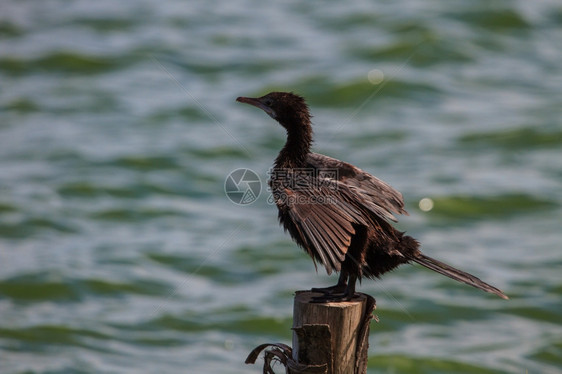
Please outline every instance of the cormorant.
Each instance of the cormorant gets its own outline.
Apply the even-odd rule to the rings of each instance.
[[[237,101],[260,108],[285,128],[287,133],[287,141],[275,161],[269,181],[272,194],[279,211],[279,221],[297,244],[303,248],[314,260],[322,263],[329,275],[332,271],[341,272],[336,286],[312,290],[323,292],[324,296],[317,298],[318,302],[349,300],[354,297],[356,281],[362,277],[376,278],[402,264],[414,262],[453,279],[507,299],[503,292],[474,276],[421,253],[418,241],[395,229],[388,221],[397,221],[394,214],[406,214],[402,194],[383,181],[348,163],[310,151],[312,140],[311,116],[304,98],[293,93],[283,92],[273,92],[258,98],[238,97]]]

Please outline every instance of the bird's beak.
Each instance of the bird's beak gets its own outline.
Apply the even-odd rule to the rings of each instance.
[[[263,104],[259,98],[239,97],[236,100],[237,102],[246,103],[261,109],[265,112],[271,117],[275,119],[276,115],[272,108],[264,104]]]

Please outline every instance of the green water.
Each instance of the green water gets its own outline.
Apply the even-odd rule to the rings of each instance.
[[[505,291],[512,298],[507,302],[415,266],[405,266],[376,282],[364,281],[359,290],[376,296],[380,322],[372,324],[368,373],[562,373],[562,51],[562,7],[559,2],[413,1],[321,1],[258,2],[249,0],[192,2],[30,1],[3,0],[0,13],[0,373],[260,373],[262,368],[242,363],[251,349],[264,342],[290,342],[293,291],[336,282],[319,271],[279,228],[264,185],[268,170],[284,140],[284,132],[265,114],[234,102],[236,96],[260,95],[276,88],[305,94],[311,104],[316,136],[315,150],[349,161],[386,180],[403,193],[410,216],[401,218],[399,227],[420,240],[426,253],[475,274]],[[226,175],[238,168],[254,169],[263,183],[261,195],[253,204],[241,206],[231,203],[223,191]],[[434,208],[426,212],[417,207],[421,198],[432,198]]]

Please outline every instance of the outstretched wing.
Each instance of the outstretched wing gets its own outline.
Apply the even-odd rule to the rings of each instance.
[[[299,188],[281,188],[274,193],[279,212],[279,218],[281,222],[295,240],[316,260],[322,263],[330,275],[333,270],[340,271],[355,231],[355,227],[359,225],[368,225],[360,209],[352,203],[346,188],[339,186],[337,181],[327,180],[319,185],[317,180],[305,179],[299,181]]]
[[[307,162],[309,166],[315,169],[320,173],[325,171],[325,178],[332,178],[342,184],[354,189],[362,198],[362,204],[382,218],[394,221],[398,221],[393,214],[407,214],[404,208],[404,204],[402,194],[383,181],[368,173],[348,163],[323,155],[316,153],[310,153],[307,157]],[[331,173],[330,170],[335,170],[335,173]]]

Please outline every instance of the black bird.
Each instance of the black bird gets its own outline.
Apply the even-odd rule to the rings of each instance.
[[[304,99],[296,94],[284,92],[272,92],[260,98],[237,97],[237,101],[258,107],[282,125],[287,131],[287,141],[275,161],[271,174],[269,184],[279,212],[279,221],[301,247],[316,261],[324,265],[329,275],[332,271],[341,272],[336,286],[313,290],[325,293],[316,301],[334,301],[349,300],[354,297],[357,278],[377,278],[400,265],[413,261],[441,274],[506,299],[508,298],[502,291],[465,272],[422,254],[417,240],[395,229],[388,221],[396,221],[394,214],[406,214],[401,194],[385,182],[350,164],[327,156],[311,152],[312,132],[309,109]]]

